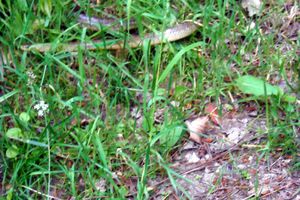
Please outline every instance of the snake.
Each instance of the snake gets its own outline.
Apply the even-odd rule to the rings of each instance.
[[[124,42],[124,40],[93,40],[90,42],[78,42],[62,43],[57,46],[56,50],[61,51],[67,51],[74,52],[78,51],[78,47],[85,49],[92,50],[104,49],[109,50],[118,50],[122,49],[126,47],[135,48],[140,46],[144,41],[148,41],[151,46],[163,43],[176,41],[184,38],[189,36],[199,29],[200,24],[196,22],[190,21],[184,21],[168,28],[164,31],[156,33],[146,33],[143,37],[130,35],[129,39]],[[116,30],[125,29],[127,25],[122,24],[118,23],[115,19],[109,19],[93,17],[89,17],[83,14],[80,14],[77,21],[82,26],[88,28],[86,29],[98,30],[103,27],[112,30]],[[24,45],[20,48],[25,51],[31,51],[46,52],[52,50],[54,44],[50,43],[38,43],[31,45]],[[129,22],[130,29],[135,26],[135,22],[131,19]]]

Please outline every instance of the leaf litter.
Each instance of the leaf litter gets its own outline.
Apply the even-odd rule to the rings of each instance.
[[[265,138],[264,134],[259,134],[266,131],[265,119],[249,116],[249,113],[245,111],[244,113],[238,113],[234,117],[224,114],[221,126],[215,126],[215,130],[209,130],[209,134],[213,134],[218,138],[211,143],[206,144],[206,146],[195,141],[188,142],[178,150],[179,153],[177,157],[173,159],[173,168],[185,178],[191,181],[191,184],[182,179],[177,179],[178,184],[182,186],[192,199],[250,199],[258,195],[263,199],[294,199],[298,198],[296,192],[300,185],[300,173],[296,171],[290,171],[289,169],[292,158],[282,156],[278,156],[277,152],[272,153],[268,158],[261,157],[261,153],[257,151],[261,143]],[[183,198],[183,193],[176,193],[168,187],[170,185],[166,182],[157,187],[151,199],[162,199],[165,194],[166,188],[174,196],[179,199]],[[194,119],[201,125],[206,123],[205,117]],[[206,134],[203,125],[201,130],[202,134]]]

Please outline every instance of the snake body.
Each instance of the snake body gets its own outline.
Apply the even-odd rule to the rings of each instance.
[[[185,21],[165,30],[160,33],[147,33],[144,37],[134,36],[130,36],[128,40],[125,43],[124,40],[93,40],[92,42],[82,43],[76,42],[60,44],[57,48],[57,50],[64,51],[68,51],[73,52],[78,50],[78,46],[84,49],[93,50],[99,49],[116,50],[122,49],[126,46],[133,48],[140,46],[143,42],[148,40],[151,45],[155,45],[166,42],[170,42],[178,40],[186,37],[190,35],[196,31],[199,27],[199,25],[191,21]],[[107,19],[94,18],[90,18],[84,15],[80,15],[78,20],[80,24],[89,28],[95,29],[95,27],[99,26],[107,27],[112,30],[120,29],[120,24],[114,24],[115,20]],[[35,50],[40,52],[44,52],[48,51],[52,49],[52,43],[38,43],[31,45],[25,45],[20,48],[23,50],[28,51]],[[130,25],[134,26],[133,25],[134,22],[130,21]]]
[[[90,17],[86,15],[82,14],[80,14],[77,21],[82,25],[80,26],[86,27],[89,29],[98,31],[99,29],[99,27],[106,27],[113,31],[117,31],[123,28],[124,29],[128,29],[126,28],[132,29],[136,27],[136,23],[135,20],[131,19],[129,22],[129,27],[127,27],[127,24],[123,23],[122,19],[121,21],[120,21],[110,18],[104,18]]]

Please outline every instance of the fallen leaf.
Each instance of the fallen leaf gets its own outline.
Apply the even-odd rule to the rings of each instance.
[[[218,109],[216,105],[212,103],[208,103],[205,108],[205,112],[209,114],[209,117],[210,119],[214,124],[219,125],[221,124],[220,120],[221,120],[219,115],[218,114]]]
[[[205,117],[199,117],[195,119],[192,121],[186,121],[186,124],[190,135],[189,139],[190,139],[198,143],[201,143],[201,139],[200,134],[202,134],[204,133],[208,123],[209,119],[207,116],[203,116]]]
[[[212,143],[214,141],[213,138],[202,138],[202,142],[208,143]]]

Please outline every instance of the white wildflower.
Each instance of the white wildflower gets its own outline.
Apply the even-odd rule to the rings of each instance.
[[[49,108],[48,104],[44,103],[46,102],[42,100],[38,102],[34,107],[34,109],[38,112],[38,116],[42,117],[49,112],[48,108]]]
[[[26,73],[26,74],[28,77],[28,81],[27,85],[29,86],[33,84],[36,78],[36,76],[33,72],[32,70],[28,70]]]

